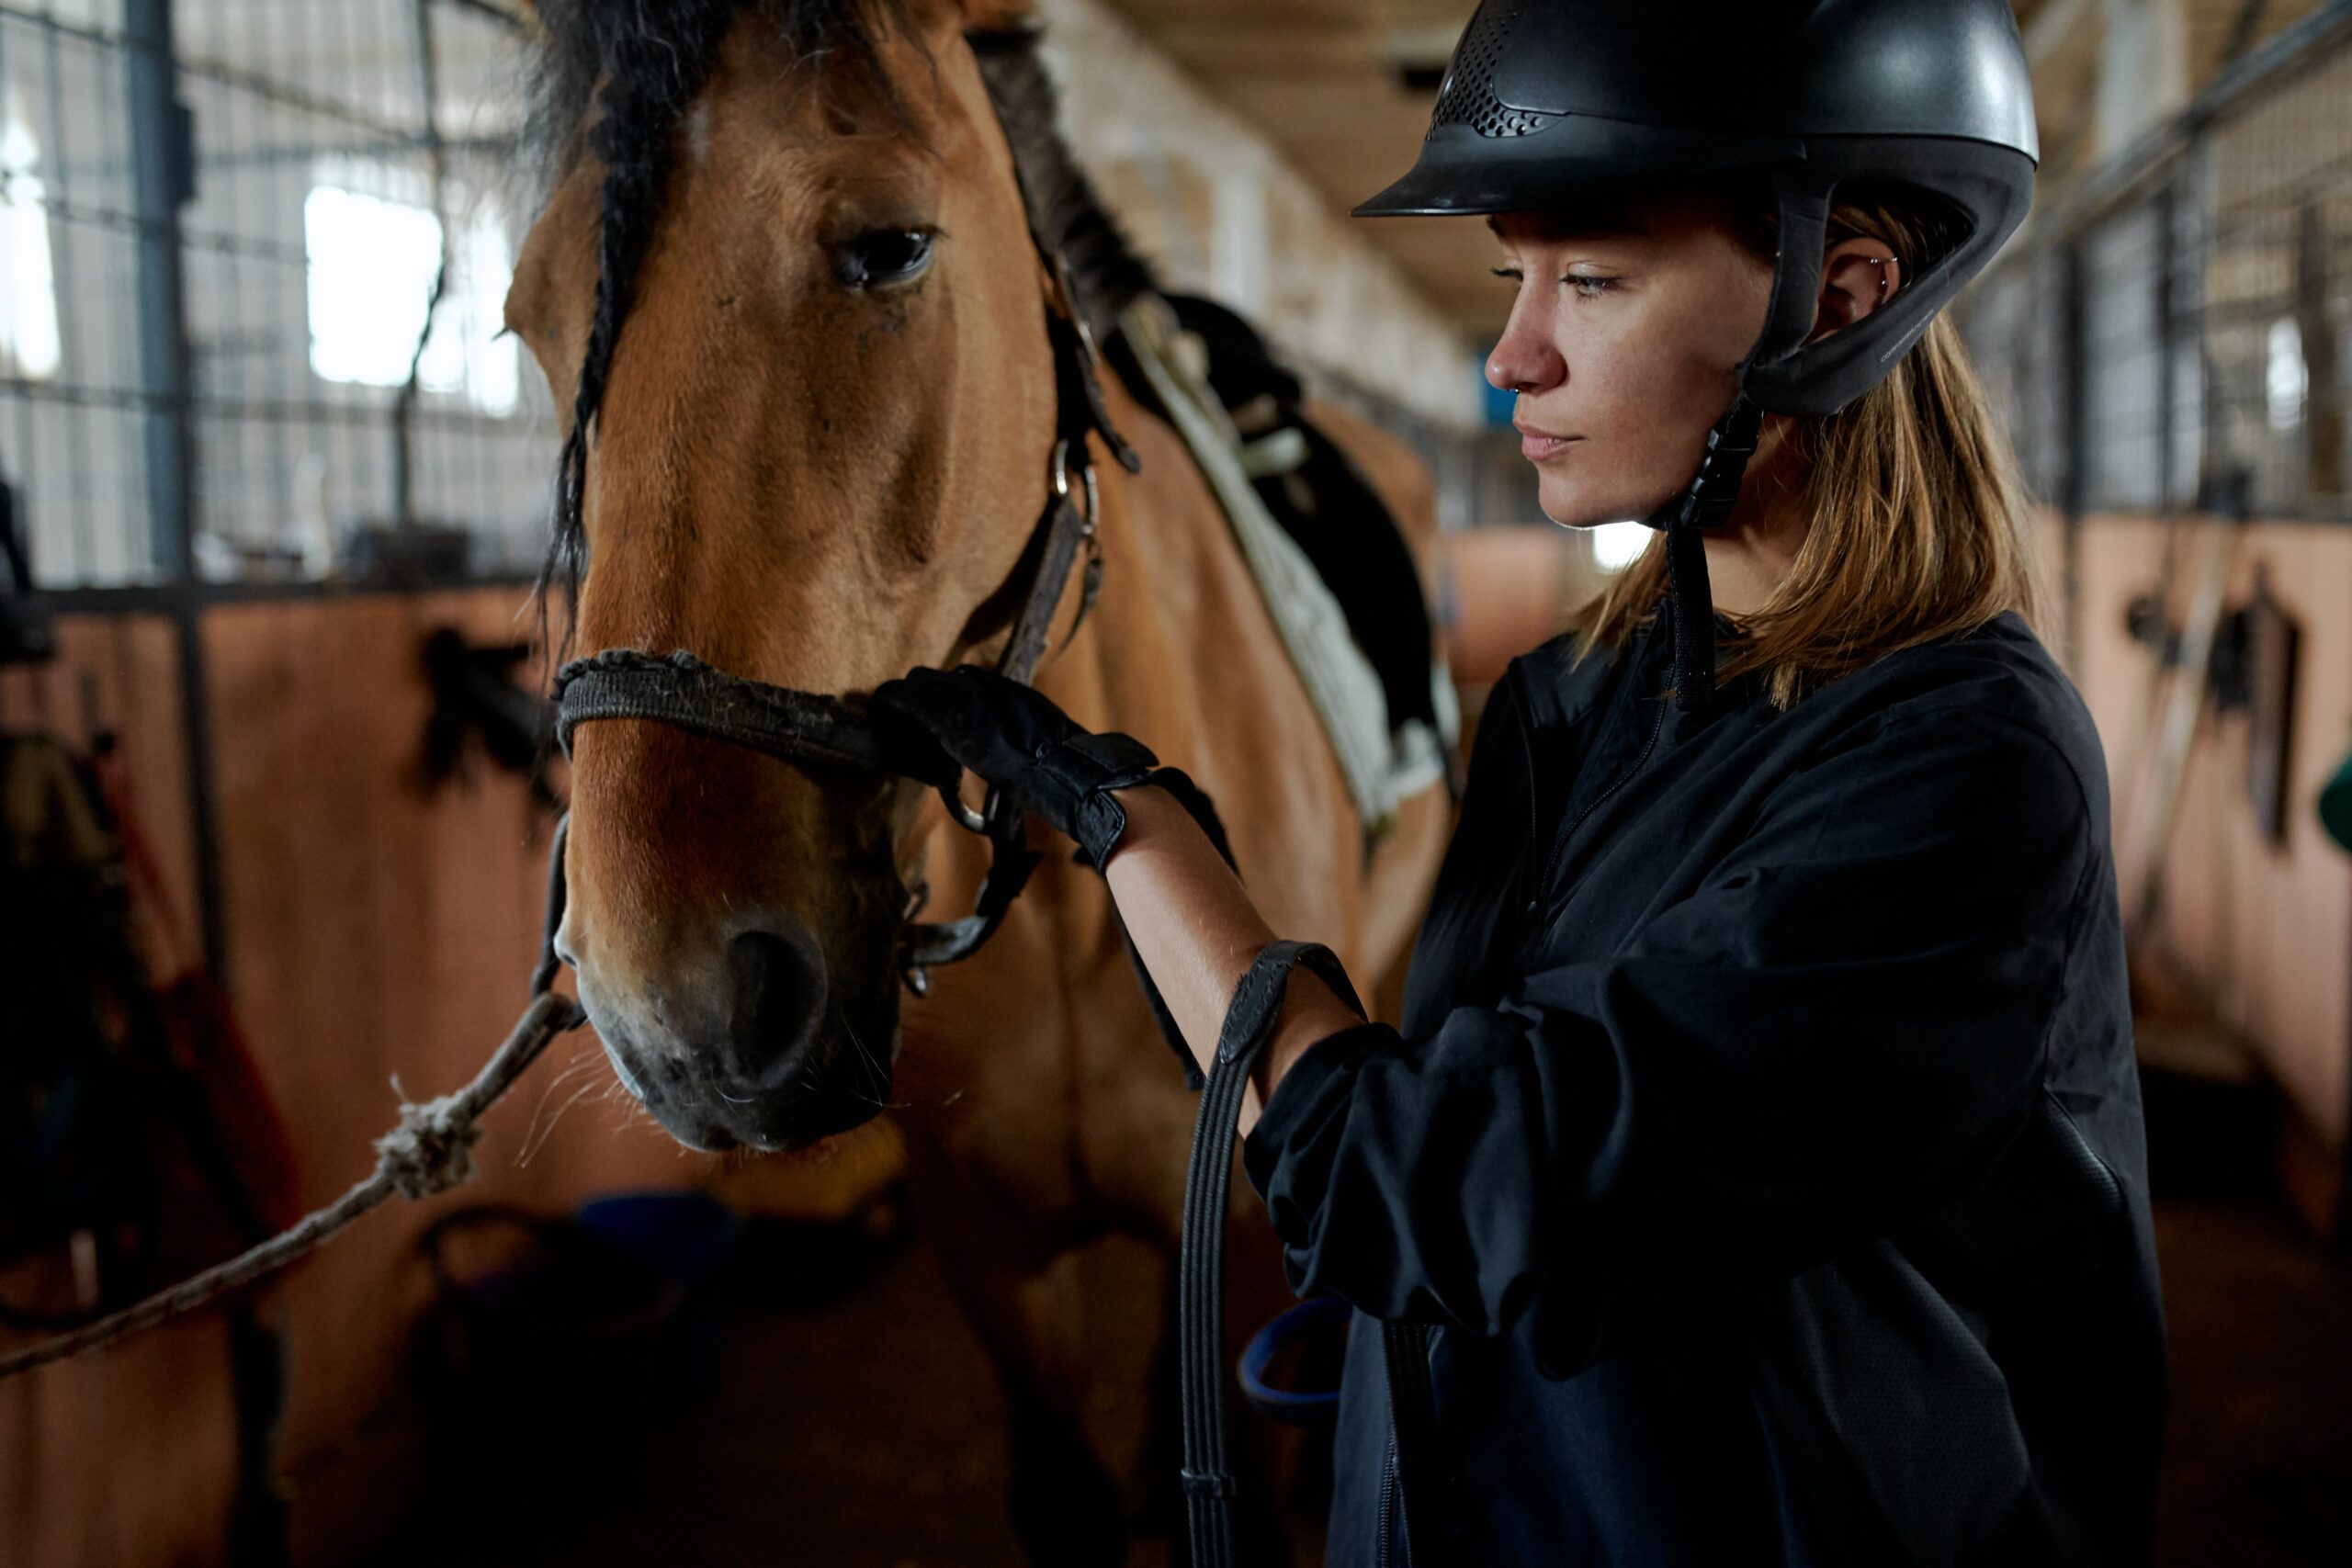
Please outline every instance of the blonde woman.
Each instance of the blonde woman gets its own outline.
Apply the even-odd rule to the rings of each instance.
[[[1809,0],[1744,6],[1486,0],[1459,47],[1418,166],[1363,210],[1485,216],[1517,300],[1487,375],[1517,396],[1517,423],[1549,516],[1573,527],[1646,517],[1660,536],[1571,634],[1516,660],[1482,716],[1462,821],[1417,945],[1402,1028],[1363,1022],[1333,977],[1295,973],[1250,1082],[1262,1107],[1244,1150],[1300,1290],[1355,1308],[1340,1395],[1329,1561],[1353,1564],[2115,1564],[2146,1558],[2162,1395],[2162,1338],[2101,750],[2084,705],[2036,637],[2033,555],[2008,458],[1942,308],[2018,225],[2030,200],[2035,152],[2030,85],[2006,0]],[[1201,827],[1199,795],[1128,737],[1084,735],[1036,694],[969,671],[886,685],[876,703],[1074,838],[1106,875],[1145,967],[1203,1065],[1271,932]]]

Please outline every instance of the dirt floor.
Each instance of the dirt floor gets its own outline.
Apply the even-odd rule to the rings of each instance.
[[[954,1310],[925,1248],[911,1245],[890,1257],[853,1294],[812,1311],[729,1309],[714,1389],[691,1413],[629,1421],[566,1417],[560,1432],[538,1427],[527,1444],[559,1443],[555,1463],[525,1492],[529,1503],[484,1511],[480,1492],[453,1476],[382,1554],[384,1563],[432,1561],[445,1568],[607,1568],[729,1563],[871,1568],[1010,1563],[1016,1560],[1001,1499],[1007,1475],[1000,1402],[973,1334]],[[2352,1563],[2352,1269],[2305,1242],[2284,1217],[2260,1203],[2171,1203],[2160,1207],[2159,1230],[2173,1344],[2175,1402],[2161,1515],[2161,1564],[2197,1568]],[[512,1457],[514,1433],[487,1432],[484,1442]],[[1137,1346],[1120,1349],[1130,1371],[1141,1375]],[[443,1529],[458,1512],[469,1517],[464,1529]]]
[[[2174,1385],[2159,1509],[2159,1562],[2173,1568],[2280,1568],[2289,1564],[2352,1565],[2352,1266],[2324,1254],[2277,1210],[2257,1203],[2159,1204],[2159,1260],[2164,1272]]]

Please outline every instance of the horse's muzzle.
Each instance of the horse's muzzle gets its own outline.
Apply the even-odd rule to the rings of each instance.
[[[772,910],[748,919],[717,946],[718,964],[665,964],[666,989],[614,984],[591,957],[579,969],[582,1001],[602,1036],[621,1082],[674,1137],[695,1148],[716,1152],[743,1146],[770,1151],[803,1148],[868,1120],[888,1100],[897,999],[895,983],[860,988],[871,993],[860,1012],[888,1014],[851,1019],[832,989],[821,949],[804,925]]]

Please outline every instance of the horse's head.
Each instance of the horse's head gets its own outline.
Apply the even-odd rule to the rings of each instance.
[[[1045,494],[1057,410],[1044,270],[1031,239],[1009,147],[963,29],[983,20],[954,0],[574,0],[547,6],[555,115],[575,134],[519,263],[507,313],[572,415],[581,581],[572,637],[582,649],[687,650],[737,675],[811,693],[860,694],[917,664],[955,663],[1003,629],[1000,591],[1014,577]],[[652,721],[586,726],[574,739],[564,953],[623,1078],[673,1135],[701,1148],[801,1146],[868,1118],[887,1098],[899,1011],[893,945],[908,899],[898,858],[922,799],[913,785],[781,762]]]

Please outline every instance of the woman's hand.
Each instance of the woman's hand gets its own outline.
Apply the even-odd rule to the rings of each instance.
[[[922,668],[875,691],[869,710],[888,746],[912,776],[952,785],[958,769],[968,769],[1079,844],[1088,862],[1104,873],[1137,953],[1204,1071],[1209,1066],[1227,1003],[1258,951],[1273,936],[1232,870],[1230,850],[1209,798],[1179,770],[1161,767],[1149,749],[1125,734],[1090,734],[1035,690],[974,666],[951,671]],[[1252,1076],[1259,1102],[1309,1044],[1357,1021],[1355,1015],[1313,976],[1295,976],[1282,1025]],[[1257,1116],[1254,1103],[1243,1112],[1245,1129]]]
[[[924,770],[916,775],[937,782],[962,768],[1005,793],[1023,809],[1076,841],[1088,863],[1100,869],[1125,831],[1126,818],[1113,792],[1142,783],[1159,768],[1151,750],[1125,734],[1088,732],[1032,687],[969,664],[950,672],[922,667],[875,690],[869,709],[888,747],[902,756],[920,759],[926,746],[938,751],[947,765],[937,774]]]

